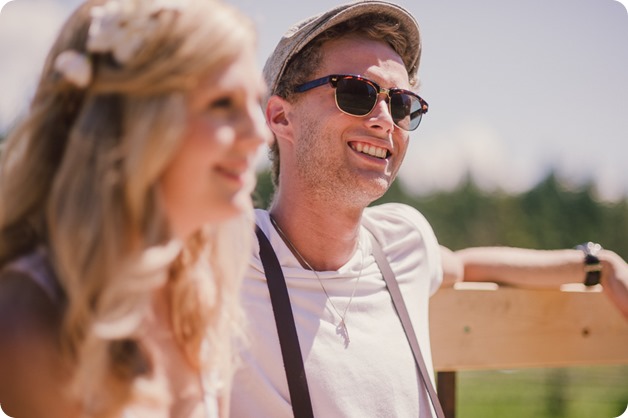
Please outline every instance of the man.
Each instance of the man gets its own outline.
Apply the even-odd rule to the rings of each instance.
[[[366,1],[339,6],[295,25],[282,39],[263,69],[271,94],[265,109],[267,121],[275,136],[272,155],[276,192],[269,211],[257,210],[256,221],[276,253],[287,287],[315,417],[430,417],[435,415],[413,358],[413,354],[373,253],[375,246],[381,246],[398,282],[432,380],[428,319],[428,299],[441,285],[444,270],[447,283],[460,279],[485,280],[487,272],[494,272],[496,281],[511,274],[507,264],[493,262],[490,255],[497,250],[504,259],[513,258],[514,271],[529,272],[526,266],[534,263],[553,287],[574,278],[574,274],[584,274],[582,253],[574,250],[558,253],[503,249],[475,249],[457,254],[439,246],[428,222],[415,209],[399,204],[366,207],[386,192],[395,178],[407,150],[410,131],[416,129],[429,107],[414,91],[422,47],[416,20],[401,7],[382,1]],[[256,251],[244,284],[243,297],[250,323],[250,344],[243,355],[243,364],[235,378],[231,407],[232,417],[290,417],[294,415],[267,283],[268,273]],[[615,264],[627,270],[622,259],[610,252]]]

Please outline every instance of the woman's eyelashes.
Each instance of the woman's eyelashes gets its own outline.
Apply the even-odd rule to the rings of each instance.
[[[230,96],[221,96],[209,102],[209,109],[225,109],[223,110],[231,109],[234,105],[234,99]]]

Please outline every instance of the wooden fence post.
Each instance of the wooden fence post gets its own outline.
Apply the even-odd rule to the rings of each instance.
[[[446,418],[455,418],[456,414],[456,371],[442,371],[437,373],[437,390],[438,396],[445,414]]]

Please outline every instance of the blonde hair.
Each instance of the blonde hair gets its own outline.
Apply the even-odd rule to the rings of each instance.
[[[147,249],[165,247],[172,238],[159,196],[158,181],[178,145],[186,125],[187,94],[208,71],[220,71],[237,57],[244,44],[255,42],[251,21],[220,0],[184,0],[182,9],[156,15],[157,27],[128,62],[120,64],[108,53],[91,54],[85,49],[92,6],[103,4],[102,0],[84,2],[65,24],[49,54],[28,114],[8,137],[0,166],[0,265],[44,245],[66,298],[60,341],[64,352],[76,365],[72,386],[88,416],[111,416],[117,414],[141,386],[138,382],[151,374],[151,356],[139,339],[137,318],[145,311],[154,290],[167,281],[172,330],[192,366],[199,369],[220,368],[226,380],[233,360],[228,344],[243,321],[238,299],[239,284],[248,260],[241,253],[250,244],[252,219],[250,212],[227,222],[201,229],[186,241],[176,260],[157,271],[142,267]],[[93,70],[91,82],[84,88],[77,88],[54,69],[54,60],[61,52],[71,49],[89,56]],[[202,353],[203,341],[207,341],[209,355]]]

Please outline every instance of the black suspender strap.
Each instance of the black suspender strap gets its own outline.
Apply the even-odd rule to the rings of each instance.
[[[257,225],[256,232],[260,247],[260,256],[266,276],[282,354],[289,390],[291,403],[294,417],[301,418],[314,418],[312,406],[300,347],[288,292],[281,266],[267,237]]]
[[[379,243],[369,230],[372,243],[374,257],[383,276],[392,299],[395,308],[400,319],[413,354],[422,379],[438,418],[445,418],[445,416],[427,370],[408,312],[396,279],[388,261]]]

